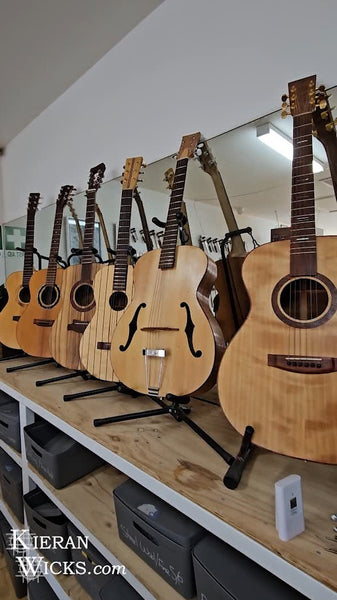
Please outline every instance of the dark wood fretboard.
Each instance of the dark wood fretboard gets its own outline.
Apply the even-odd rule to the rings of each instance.
[[[22,287],[28,287],[30,279],[33,273],[33,256],[34,240],[35,218],[36,211],[28,208],[27,214],[26,235],[25,244],[24,263],[22,281]]]
[[[126,289],[128,266],[128,249],[130,241],[130,234],[131,212],[133,193],[133,189],[127,189],[122,191],[118,235],[116,257],[114,267],[113,289],[116,290],[125,291]]]
[[[293,126],[293,145],[294,149],[292,171],[291,218],[290,265],[290,274],[294,276],[299,275],[314,275],[317,270],[314,192],[314,179],[312,167],[313,156],[312,143],[312,113],[307,113],[299,116],[295,116]]]
[[[93,252],[94,229],[95,217],[96,189],[88,189],[86,193],[87,201],[84,235],[83,240],[83,247],[81,261],[82,266],[81,273],[81,281],[91,281],[91,266],[94,261]]]
[[[60,240],[62,224],[63,209],[63,205],[61,204],[56,206],[56,210],[55,215],[53,231],[49,257],[47,273],[46,278],[46,284],[49,286],[54,286],[56,278],[57,268],[57,256],[58,256]]]
[[[159,268],[163,270],[173,268],[175,264],[176,249],[178,232],[178,225],[177,214],[181,209],[181,205],[183,198],[188,161],[188,157],[177,161],[172,192],[170,202],[162,246],[159,263]]]

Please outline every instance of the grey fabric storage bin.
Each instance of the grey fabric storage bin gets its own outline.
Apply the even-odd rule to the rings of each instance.
[[[110,582],[104,587],[101,591],[99,595],[99,600],[142,600],[142,598],[127,582],[122,576],[118,575]]]
[[[35,580],[28,583],[28,587],[29,595],[30,600],[58,600],[58,597],[50,586],[45,578],[41,576],[38,580]]]
[[[119,536],[130,547],[161,576],[185,598],[192,598],[195,594],[195,585],[192,560],[192,549],[196,542],[202,537],[204,530],[198,525],[144,488],[129,479],[114,490],[114,497]]]
[[[3,499],[11,509],[20,522],[24,523],[23,506],[22,472],[22,470],[19,466],[7,453],[0,449],[0,482]]]
[[[206,535],[195,547],[193,551],[193,560],[196,580],[198,600],[248,600],[295,600],[307,600],[304,596],[273,575],[238,551],[212,535]]]
[[[8,522],[3,515],[1,515],[0,524],[2,541],[5,561],[12,582],[16,597],[19,598],[23,598],[27,593],[27,582],[20,577],[19,565],[15,557],[15,555],[12,551],[8,549],[8,536],[12,530],[11,526]]]
[[[19,452],[21,452],[20,423],[19,408],[19,404],[16,400],[12,399],[8,396],[8,401],[3,403],[0,402],[0,438]]]
[[[27,459],[54,487],[58,489],[62,488],[92,471],[102,465],[104,461],[70,437],[46,421],[40,420],[24,428],[24,433]]]
[[[100,600],[100,592],[105,585],[117,577],[116,575],[105,575],[101,574],[97,575],[92,572],[95,565],[105,565],[109,563],[90,542],[88,545],[88,549],[71,549],[71,559],[75,562],[84,562],[86,566],[86,574],[75,575],[76,579],[85,590],[89,594],[93,600]],[[68,535],[75,539],[83,534],[70,522],[68,524]]]
[[[65,516],[51,500],[38,488],[37,488],[23,496],[27,520],[31,532],[39,536],[61,536],[65,543],[68,538],[68,520]],[[49,561],[66,561],[70,560],[70,552],[68,549],[56,548],[44,548],[40,550]],[[37,544],[39,548],[41,544]]]

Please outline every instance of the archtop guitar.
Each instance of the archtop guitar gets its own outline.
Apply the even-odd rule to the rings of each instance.
[[[291,211],[291,239],[262,245],[248,255],[243,266],[243,275],[251,301],[251,310],[245,323],[232,341],[221,362],[218,378],[219,398],[225,414],[236,429],[242,434],[247,423],[255,427],[254,443],[279,453],[309,460],[333,464],[337,463],[337,403],[336,396],[337,374],[337,289],[337,236],[315,237],[315,208],[312,141],[312,115],[315,108],[315,75],[289,84],[290,111],[293,117],[293,148]]]
[[[6,279],[6,286],[8,294],[8,302],[0,314],[0,342],[9,347],[15,349],[22,349],[17,339],[17,325],[21,317],[23,312],[30,302],[29,282],[33,272],[33,255],[34,239],[35,217],[40,197],[40,193],[30,193],[28,202],[27,213],[26,234],[23,271],[12,272]]]
[[[134,269],[134,297],[119,322],[112,339],[111,354],[112,364],[118,378],[128,387],[145,394],[163,397],[169,394],[185,396],[199,389],[209,389],[214,383],[219,359],[224,347],[221,330],[209,310],[208,299],[216,274],[215,264],[198,248],[190,246],[177,246],[178,225],[177,214],[181,209],[188,163],[200,138],[200,133],[183,137],[179,152],[162,247],[147,253],[139,259]]]
[[[142,157],[134,157],[126,160],[122,184],[122,192],[116,258],[114,265],[104,266],[96,275],[94,281],[94,294],[96,305],[96,311],[94,316],[82,336],[80,347],[80,355],[82,363],[89,373],[100,379],[111,381],[117,380],[111,361],[111,339],[119,321],[131,300],[133,284],[133,267],[129,265],[128,254],[130,231],[132,200],[143,161]]]
[[[17,339],[21,349],[31,356],[44,357],[51,357],[50,344],[51,329],[61,307],[61,283],[64,270],[57,268],[57,259],[59,251],[63,211],[74,188],[70,184],[61,188],[56,204],[55,217],[48,264],[48,268],[34,272],[29,282],[30,300],[17,325]]]
[[[71,265],[63,272],[61,292],[63,300],[62,307],[51,329],[50,346],[51,354],[55,361],[68,369],[83,369],[79,353],[81,337],[94,314],[95,308],[95,302],[93,288],[93,280],[95,275],[102,266],[101,264],[94,262],[93,246],[96,194],[101,184],[106,166],[102,163],[90,170],[90,174],[86,193],[87,203],[83,244],[80,264]]]

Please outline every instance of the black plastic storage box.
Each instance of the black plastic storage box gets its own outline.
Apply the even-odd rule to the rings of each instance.
[[[7,453],[0,449],[0,482],[3,499],[7,504],[22,524],[24,522],[23,507],[22,471],[22,470],[17,464]]]
[[[70,550],[61,548],[60,546],[65,546],[68,539],[68,519],[50,499],[38,487],[23,496],[28,525],[32,533],[38,536],[50,536],[50,545],[54,547],[55,541],[52,537],[58,535],[57,539],[61,543],[56,547],[46,548],[44,544],[37,542],[37,550],[41,552],[45,557],[51,561],[66,561],[70,560]]]
[[[0,395],[0,438],[19,452],[21,452],[20,423],[19,408],[19,403],[3,392],[1,390]]]
[[[71,549],[71,560],[78,564],[80,562],[85,564],[86,573],[75,575],[77,580],[93,600],[100,600],[100,592],[104,587],[108,583],[117,577],[117,575],[107,574],[109,575],[95,574],[92,572],[96,565],[104,566],[109,564],[107,560],[98,551],[91,543],[88,543],[88,548],[81,548]],[[84,537],[81,533],[70,521],[68,524],[68,535],[74,539],[76,546],[76,540],[80,537]]]
[[[197,589],[197,600],[248,600],[297,600],[307,600],[304,596],[239,552],[219,539],[211,535],[206,535],[195,547],[193,551],[193,558]]]
[[[101,591],[99,595],[99,600],[142,600],[142,598],[126,581],[122,576],[118,575],[117,574],[111,582],[107,583]]]
[[[9,536],[12,532],[11,526],[8,522],[3,515],[1,515],[0,524],[0,532],[3,546],[4,556],[9,574],[14,588],[15,594],[17,598],[23,598],[27,593],[27,582],[21,577],[19,568],[19,564],[17,560],[13,551],[8,548],[9,544]]]
[[[70,437],[46,421],[40,420],[24,428],[24,432],[27,458],[30,463],[57,489],[62,488],[92,471],[102,465],[104,461]]]
[[[205,532],[201,527],[144,488],[129,479],[114,490],[114,497],[119,536],[130,547],[161,576],[185,598],[192,598],[195,594],[195,585],[192,560],[192,548]]]
[[[45,578],[41,576],[38,580],[35,580],[28,583],[29,600],[58,600],[58,597],[53,590]]]

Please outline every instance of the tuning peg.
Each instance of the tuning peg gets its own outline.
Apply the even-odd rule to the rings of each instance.
[[[143,179],[139,179],[136,181],[140,182],[143,182]]]
[[[316,129],[313,129],[312,131],[312,135],[315,137],[317,137],[318,134]]]
[[[281,99],[283,103],[287,101],[288,100],[288,96],[287,94],[283,94],[281,98]]]
[[[283,102],[281,106],[284,110],[288,108],[290,106],[286,103],[288,102]]]
[[[178,154],[176,153],[172,155],[172,159],[177,159]]]
[[[198,157],[202,155],[202,151],[201,148],[197,147],[194,153],[196,157],[197,156]]]
[[[324,92],[325,92],[325,85],[323,84],[319,86],[318,89],[319,91]]]
[[[197,148],[198,148],[202,149],[204,146],[204,142],[200,142],[197,146]]]
[[[147,164],[146,163],[142,163],[141,167],[142,166],[144,168],[148,167],[147,166]]]
[[[281,113],[281,118],[283,119],[287,117],[289,114],[290,116],[290,112],[285,111],[287,110],[282,110]]]
[[[319,108],[321,109],[325,109],[327,106],[327,102],[325,98],[321,98],[318,102]]]
[[[325,125],[325,129],[329,132],[334,131],[335,129],[336,121],[331,121],[333,122],[328,123]]]

